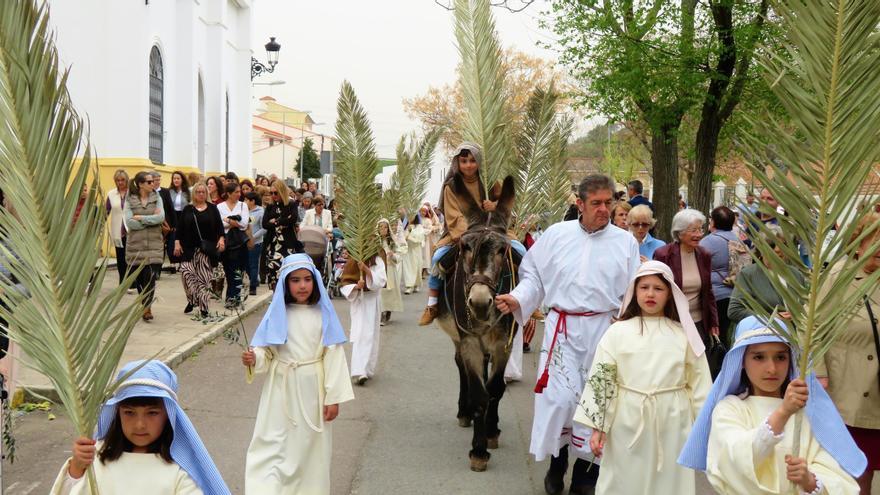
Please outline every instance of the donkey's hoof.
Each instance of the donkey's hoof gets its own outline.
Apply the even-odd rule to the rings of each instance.
[[[472,426],[472,420],[470,417],[464,416],[462,417],[458,417],[458,425],[463,428],[468,428]]]
[[[493,438],[487,438],[487,448],[492,450],[500,448],[499,447],[500,435]]]
[[[488,467],[489,458],[482,459],[470,455],[470,469],[475,472],[485,472]]]

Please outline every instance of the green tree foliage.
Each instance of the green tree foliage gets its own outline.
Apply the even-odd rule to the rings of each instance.
[[[302,180],[305,180],[315,178],[321,178],[320,163],[320,158],[314,148],[314,144],[312,138],[305,138],[303,148],[297,158],[296,171],[299,172],[302,165],[303,174]],[[302,163],[304,158],[304,166]]]

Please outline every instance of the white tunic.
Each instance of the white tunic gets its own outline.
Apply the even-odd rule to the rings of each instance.
[[[282,345],[254,348],[257,358],[255,373],[269,373],[263,385],[253,436],[247,454],[245,480],[245,493],[251,495],[271,494],[290,495],[307,493],[318,495],[330,493],[330,472],[332,437],[332,423],[323,422],[323,405],[344,403],[354,398],[342,345],[322,346],[321,309],[316,305],[300,305],[292,304],[287,306],[287,318],[290,323],[287,342]]]
[[[97,458],[93,464],[100,495],[200,495],[204,492],[198,487],[190,476],[176,463],[168,463],[156,454],[123,453],[117,460],[103,464]],[[49,495],[90,495],[86,475],[76,480],[68,476],[69,460],[61,468]]]
[[[532,429],[530,452],[540,461],[550,455],[558,455],[559,449],[575,440],[574,451],[579,457],[590,458],[588,441],[590,430],[580,425],[573,425],[572,420],[597,345],[618,309],[630,281],[634,277],[640,263],[637,243],[632,235],[618,228],[605,228],[592,234],[585,232],[576,219],[551,226],[525,255],[519,271],[520,281],[511,293],[521,306],[513,315],[521,326],[541,304],[570,313],[594,312],[599,314],[589,317],[568,316],[566,333],[559,333],[549,368],[549,383],[542,393],[535,395],[535,411]],[[538,372],[539,378],[543,372],[559,316],[555,310],[547,315]]]
[[[680,324],[664,317],[631,318],[614,323],[599,342],[581,402],[574,417],[575,421],[588,427],[606,431],[607,435],[596,494],[618,493],[632,495],[670,494],[695,495],[695,471],[678,465],[676,460],[688,437],[694,422],[711,388],[711,376],[705,356],[696,357]],[[600,371],[602,363],[616,367],[616,378],[612,383],[609,376]],[[602,408],[602,384],[617,392],[608,395],[607,405]]]
[[[414,226],[411,231],[407,233],[407,253],[404,257],[403,266],[403,273],[404,285],[407,289],[414,288],[418,288],[421,284],[421,279],[423,264],[423,248],[426,242],[424,228],[420,224]]]
[[[367,291],[355,290],[356,286],[352,284],[341,287],[341,292],[350,302],[351,327],[350,334],[350,339],[352,343],[352,350],[351,377],[357,377],[364,376],[369,378],[374,375],[378,361],[380,333],[380,289],[386,285],[386,270],[384,262],[377,256],[375,265],[371,266],[371,277],[367,283]]]

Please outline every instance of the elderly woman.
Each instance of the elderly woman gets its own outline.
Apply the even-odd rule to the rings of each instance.
[[[649,206],[644,204],[633,207],[630,211],[627,217],[627,222],[630,231],[639,243],[639,250],[641,263],[653,259],[654,252],[659,248],[665,245],[664,241],[657,239],[650,235],[650,231],[656,223],[652,211]]]
[[[614,225],[624,230],[628,230],[627,221],[629,212],[631,211],[632,207],[627,201],[617,201],[613,207],[611,213],[611,220]]]
[[[739,247],[745,249],[738,237],[732,230],[735,223],[735,216],[732,210],[723,205],[712,210],[710,215],[709,234],[700,241],[700,246],[706,250],[711,256],[711,278],[719,319],[720,335],[722,342],[728,342],[727,335],[730,321],[727,316],[730,299],[733,289],[733,283],[728,279],[730,264],[730,243],[734,242]]]
[[[655,250],[653,259],[666,263],[672,270],[676,283],[687,296],[691,315],[704,342],[709,348],[710,335],[719,335],[719,325],[716,305],[711,280],[711,255],[699,246],[706,218],[699,210],[685,209],[678,212],[673,218],[671,232],[674,242]]]
[[[880,316],[880,289],[875,285],[869,292],[864,302],[845,330],[815,367],[816,374],[827,390],[857,445],[865,453],[869,464],[863,475],[857,479],[861,494],[870,495],[874,471],[880,470],[880,381],[878,377],[878,350],[880,346],[876,317]],[[865,280],[880,267],[880,253],[875,250],[880,234],[875,233],[862,241],[856,253],[859,258],[870,256],[859,275],[853,279],[848,289],[850,293],[856,291]],[[849,242],[854,242],[866,229],[880,227],[880,214],[873,212],[861,219]],[[831,269],[839,273],[843,267],[839,265]]]

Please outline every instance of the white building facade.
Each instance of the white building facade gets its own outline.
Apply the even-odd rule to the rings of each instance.
[[[70,67],[68,86],[75,108],[88,119],[91,143],[97,153],[103,183],[109,169],[123,168],[131,172],[146,168],[208,172],[233,172],[246,177],[251,171],[250,80],[252,0],[49,0],[50,19],[57,36],[56,44],[63,64]],[[170,180],[170,174],[164,174],[163,180]]]

